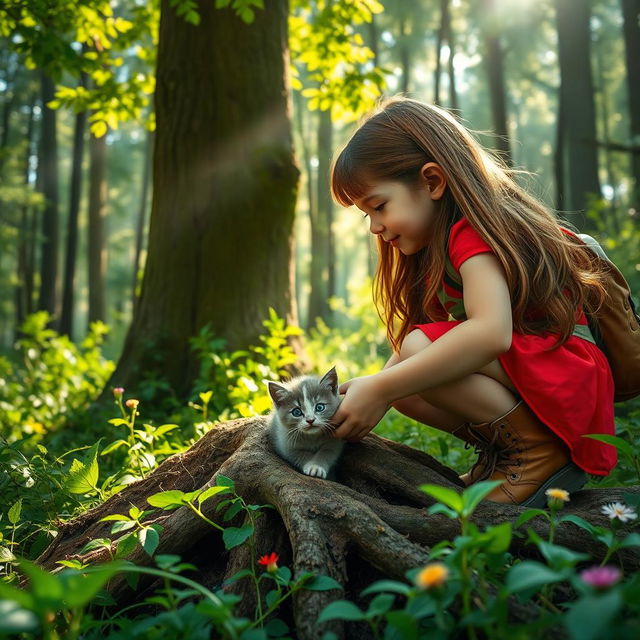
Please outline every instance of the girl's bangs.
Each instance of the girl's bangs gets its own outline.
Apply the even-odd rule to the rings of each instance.
[[[356,163],[353,162],[346,149],[344,149],[337,158],[332,169],[331,176],[331,192],[334,199],[337,203],[345,207],[351,206],[357,201],[363,198],[370,186],[361,168],[356,168]]]

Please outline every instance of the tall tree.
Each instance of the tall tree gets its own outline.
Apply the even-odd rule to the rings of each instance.
[[[560,151],[561,167],[564,177],[563,207],[574,212],[575,222],[580,228],[586,228],[588,222],[583,212],[588,206],[590,196],[600,197],[600,183],[598,175],[598,158],[596,140],[596,124],[593,80],[591,63],[590,0],[556,0],[556,15],[558,39],[558,53],[561,81],[559,96],[562,134]]]
[[[90,166],[89,171],[88,234],[88,274],[89,306],[88,321],[106,321],[105,289],[106,263],[105,224],[107,187],[106,180],[106,136],[97,137],[91,133],[89,141]]]
[[[449,82],[449,107],[456,110],[458,109],[458,102],[455,78],[454,59],[454,42],[453,33],[451,25],[451,15],[450,0],[440,0],[440,24],[438,30],[436,42],[436,68],[434,76],[434,104],[442,104],[440,93],[440,87],[442,72],[442,53],[445,42],[448,49],[448,57],[447,66]]]
[[[82,170],[85,142],[85,135],[87,120],[87,110],[80,110],[75,116],[72,156],[69,205],[69,212],[67,222],[67,232],[65,254],[62,307],[59,330],[71,337],[73,332],[74,301],[75,295],[75,281],[78,235],[78,218],[81,198]],[[80,86],[86,86],[87,78],[86,73],[82,72],[80,78]]]
[[[496,136],[494,143],[496,149],[507,164],[512,164],[512,158],[510,146],[505,83],[504,58],[504,52],[501,40],[502,21],[496,0],[482,0],[480,7],[480,19],[482,23],[482,34],[484,42],[484,65],[487,73],[491,106],[491,112],[494,132]]]
[[[54,99],[54,82],[44,70],[41,74],[42,102],[42,118],[39,167],[39,176],[45,200],[45,205],[42,221],[42,234],[40,276],[40,287],[38,308],[47,311],[54,317],[57,312],[57,305],[59,218],[58,208],[59,204],[58,165],[56,111],[48,107],[47,103]]]
[[[640,0],[622,0],[623,24],[623,30],[625,46],[625,55],[627,74],[627,85],[630,129],[632,144],[635,149],[631,155],[631,169],[635,184],[634,200],[636,208],[640,208],[640,23]]]
[[[117,385],[129,385],[140,379],[143,370],[163,374],[180,394],[188,390],[197,365],[188,340],[209,322],[214,334],[226,339],[230,349],[255,343],[263,330],[262,322],[271,306],[290,322],[297,322],[295,307],[291,294],[293,223],[298,174],[294,163],[289,114],[287,26],[288,5],[285,1],[267,3],[251,24],[242,23],[230,8],[216,9],[213,3],[200,3],[200,25],[194,26],[178,15],[170,0],[162,0],[161,9],[155,101],[157,125],[153,165],[154,185],[147,259],[139,302],[113,380]]]

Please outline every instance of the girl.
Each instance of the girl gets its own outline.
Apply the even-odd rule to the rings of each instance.
[[[477,464],[461,478],[467,485],[484,478],[504,481],[486,497],[497,502],[544,507],[546,488],[555,487],[573,491],[585,484],[586,474],[607,475],[617,462],[615,448],[582,435],[614,433],[613,378],[605,356],[592,339],[583,309],[596,313],[606,293],[590,255],[540,202],[524,192],[512,179],[506,167],[488,153],[447,111],[408,98],[391,98],[361,125],[332,164],[331,194],[342,206],[356,205],[369,219],[370,231],[378,237],[379,260],[374,283],[374,298],[394,353],[379,373],[350,380],[341,386],[344,398],[332,421],[337,427],[334,436],[356,442],[372,430],[391,406],[416,420],[459,436],[480,453]]]

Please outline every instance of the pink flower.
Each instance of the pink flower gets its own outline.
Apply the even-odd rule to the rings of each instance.
[[[117,387],[113,389],[113,394],[116,399],[120,399],[122,396],[124,392],[124,388],[120,387]]]
[[[597,589],[606,589],[612,586],[619,581],[622,576],[620,570],[612,566],[595,566],[581,572],[580,577],[585,583]]]

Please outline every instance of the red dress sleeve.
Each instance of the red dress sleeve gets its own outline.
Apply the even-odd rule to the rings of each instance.
[[[449,237],[449,241],[448,250],[449,258],[455,270],[459,272],[461,265],[468,259],[476,254],[494,252],[491,248],[472,227],[466,218],[462,218],[452,226]]]

